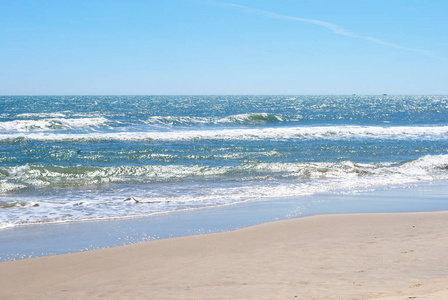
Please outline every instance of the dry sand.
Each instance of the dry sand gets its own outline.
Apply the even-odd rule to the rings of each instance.
[[[371,214],[315,216],[265,224],[231,232],[171,239],[80,253],[29,259],[0,263],[0,299],[92,299],[96,298],[113,299],[377,299],[448,299],[448,212],[429,213]]]

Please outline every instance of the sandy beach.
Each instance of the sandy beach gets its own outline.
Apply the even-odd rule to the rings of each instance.
[[[313,216],[264,224],[231,232],[176,238],[93,251],[4,262],[0,262],[0,287],[1,299],[252,299],[448,299],[448,212],[426,213],[370,214],[334,215]]]

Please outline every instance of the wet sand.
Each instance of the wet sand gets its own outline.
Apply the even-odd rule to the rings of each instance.
[[[0,294],[3,299],[252,299],[448,299],[448,212],[410,213],[327,215],[307,217],[264,224],[230,232],[168,239],[93,251],[4,262],[0,262]]]

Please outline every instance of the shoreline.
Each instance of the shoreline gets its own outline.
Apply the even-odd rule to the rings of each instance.
[[[319,215],[273,222],[227,232],[165,239],[111,248],[13,261],[0,262],[2,296],[11,299],[81,299],[101,297],[112,298],[165,299],[231,299],[235,298],[276,299],[298,298],[303,299],[409,299],[413,297],[425,299],[444,299],[448,294],[448,258],[446,254],[448,250],[448,210],[439,212],[342,214]]]
[[[175,212],[144,217],[110,220],[22,226],[0,230],[0,261],[6,261],[34,257],[86,251],[167,238],[196,235],[207,233],[225,232],[260,224],[286,219],[299,218],[313,215],[359,213],[381,213],[439,211],[448,210],[448,186],[445,181],[437,182],[414,184],[378,189],[350,194],[328,193],[294,198],[251,201],[238,204],[214,208],[207,208],[196,210]]]

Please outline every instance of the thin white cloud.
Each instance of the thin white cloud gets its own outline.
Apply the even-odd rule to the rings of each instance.
[[[238,9],[243,10],[250,12],[261,14],[272,17],[282,19],[298,22],[308,23],[327,28],[334,32],[336,34],[353,38],[366,40],[389,47],[390,47],[406,51],[417,52],[429,56],[436,57],[431,51],[419,49],[410,48],[401,46],[393,43],[385,42],[381,40],[371,37],[357,34],[353,33],[338,25],[323,21],[319,20],[296,17],[285,15],[259,9],[231,3],[211,1],[206,2],[216,5],[231,7]]]

